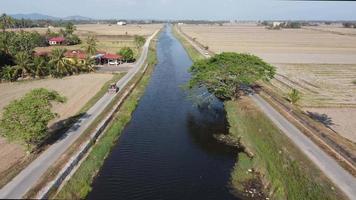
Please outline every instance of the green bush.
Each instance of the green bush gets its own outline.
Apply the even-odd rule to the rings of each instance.
[[[122,47],[118,53],[119,55],[123,56],[123,60],[126,62],[130,62],[134,61],[134,54],[133,50],[129,47],[123,47],[123,49]]]
[[[64,102],[65,98],[61,96],[55,91],[49,91],[45,89],[41,88],[39,89],[35,89],[28,93],[21,99],[12,101],[9,105],[4,108],[3,116],[0,122],[0,134],[6,138],[10,141],[14,141],[19,143],[25,145],[28,150],[31,150],[45,140],[48,135],[47,127],[50,120],[54,119],[58,115],[51,111],[53,101],[58,102]]]

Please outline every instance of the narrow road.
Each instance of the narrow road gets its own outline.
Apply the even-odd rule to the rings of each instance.
[[[60,157],[81,135],[90,125],[103,111],[113,99],[116,94],[111,94],[107,93],[91,108],[87,112],[84,116],[83,116],[65,133],[63,137],[45,151],[24,169],[6,185],[0,190],[0,199],[8,198],[13,199],[17,199],[21,198],[33,187],[34,187],[40,178]],[[146,61],[150,42],[159,31],[156,31],[153,35],[148,38],[142,49],[141,56],[127,74],[116,83],[119,88],[124,88],[127,84],[137,73],[142,67]]]
[[[272,121],[276,126],[286,134],[305,155],[318,166],[323,173],[337,186],[343,191],[348,198],[352,200],[356,200],[356,178],[340,166],[332,157],[327,154],[321,149],[283,116],[277,111],[267,102],[257,94],[250,95],[250,97],[258,106]],[[201,54],[207,58],[211,55],[205,55],[203,50],[196,44],[188,38],[178,30],[183,37],[192,44],[192,46],[198,50]]]

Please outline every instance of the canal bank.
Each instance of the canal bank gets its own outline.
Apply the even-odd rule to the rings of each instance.
[[[240,145],[245,151],[238,154],[238,160],[231,174],[231,180],[233,187],[243,194],[245,198],[260,199],[259,196],[263,199],[267,198],[260,190],[264,192],[273,199],[308,199],[312,200],[317,199],[347,199],[340,189],[336,188],[335,186],[303,152],[261,111],[248,97],[243,97],[236,101],[228,101],[224,103],[229,123],[229,134],[228,138],[239,141]],[[199,45],[193,45],[193,40],[188,41],[189,37],[181,33],[175,28],[175,33],[184,45],[186,49],[190,49],[190,55],[195,61],[200,58],[196,55],[204,51],[200,49]]]
[[[150,81],[135,111],[129,124],[125,128],[112,151],[105,161],[103,166],[92,184],[92,191],[88,194],[88,199],[238,199],[230,192],[230,172],[236,161],[236,150],[214,140],[213,134],[227,133],[225,112],[221,102],[213,102],[209,109],[202,108],[198,109],[188,97],[189,95],[181,87],[189,80],[190,76],[187,70],[192,63],[183,47],[171,32],[171,27],[168,28],[160,35],[157,46],[158,63],[155,68]]]

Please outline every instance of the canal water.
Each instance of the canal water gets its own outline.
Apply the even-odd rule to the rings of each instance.
[[[188,199],[214,199],[221,200],[237,198],[231,194],[229,186],[230,174],[236,160],[236,151],[216,141],[211,135],[227,133],[227,125],[222,103],[216,101],[206,109],[197,107],[188,97],[187,92],[182,89],[182,85],[188,81],[190,76],[187,71],[192,63],[185,50],[180,43],[171,33],[171,27],[167,26],[159,36],[157,47],[158,61],[149,84],[134,113],[131,121],[124,130],[116,145],[108,157],[93,183],[93,189],[87,199],[120,199],[124,200],[139,199],[151,200],[164,199],[175,199],[179,200]]]

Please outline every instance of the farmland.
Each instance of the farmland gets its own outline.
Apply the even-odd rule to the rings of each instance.
[[[341,110],[345,108],[350,115],[355,116],[356,110],[356,85],[354,81],[356,77],[356,29],[346,29],[341,27],[341,25],[323,25],[315,27],[305,27],[298,29],[269,30],[262,26],[251,23],[228,25],[223,26],[213,25],[185,25],[181,26],[181,30],[195,40],[205,46],[208,46],[211,51],[218,53],[226,51],[249,53],[257,55],[277,67],[277,74],[270,87],[284,95],[293,88],[300,90],[304,96],[299,103],[305,111],[309,111],[327,118],[333,123],[328,124],[343,136],[351,140],[356,141],[351,124],[353,124],[355,117],[344,117],[347,115],[340,115]]]
[[[98,49],[102,51],[106,51],[111,53],[115,53],[122,47],[130,47],[134,49],[136,55],[138,54],[138,50],[135,45],[134,40],[134,35],[138,35],[146,37],[146,38],[162,26],[161,24],[143,25],[129,25],[123,26],[103,24],[84,24],[82,25],[76,25],[76,29],[75,33],[84,41],[89,34],[95,34],[98,41]],[[26,28],[22,30],[29,31],[36,31],[41,34],[45,34],[48,28]],[[43,47],[35,49],[39,51],[50,50],[54,48],[54,47]],[[76,45],[72,46],[66,46],[67,49],[77,49],[81,47],[81,45]],[[55,31],[58,32],[60,28],[51,28],[51,31]]]
[[[71,117],[78,113],[81,109],[101,88],[104,84],[112,79],[113,75],[111,74],[85,74],[72,76],[59,79],[51,79],[53,78],[38,80],[17,82],[11,83],[0,83],[0,96],[1,100],[0,105],[0,115],[5,106],[9,104],[13,100],[21,97],[33,89],[38,88],[45,88],[55,90],[67,98],[67,102],[63,104],[55,104],[53,111],[59,114],[59,117],[52,121],[51,124]],[[20,145],[7,143],[4,139],[0,137],[0,174],[12,165],[22,159],[25,155],[24,151]]]

